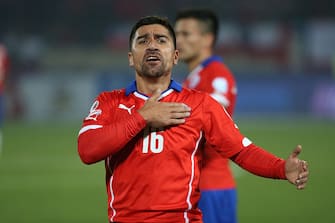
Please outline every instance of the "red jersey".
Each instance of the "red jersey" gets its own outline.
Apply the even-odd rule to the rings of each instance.
[[[184,86],[190,88],[209,93],[212,97],[225,107],[228,113],[232,116],[235,107],[237,90],[234,77],[228,68],[222,63],[221,58],[213,56],[206,60],[192,71],[184,82]],[[229,160],[224,158],[214,150],[205,150],[204,159],[200,181],[200,189],[230,189],[236,186],[229,164]]]
[[[192,71],[188,76],[184,83],[185,87],[209,93],[210,95],[226,108],[227,112],[232,116],[235,108],[236,100],[237,89],[235,79],[233,75],[229,69],[224,65],[220,57],[214,56],[207,59]]]
[[[8,72],[9,66],[9,59],[6,48],[2,45],[0,43],[0,94],[4,89],[4,84],[6,76]]]
[[[84,163],[93,163],[105,159],[106,175],[106,184],[108,196],[108,214],[110,222],[160,222],[173,223],[178,222],[201,223],[201,213],[197,206],[200,194],[199,189],[200,165],[202,158],[202,139],[205,138],[208,144],[208,149],[215,150],[224,157],[231,157],[254,145],[240,133],[223,107],[207,94],[184,88],[172,80],[169,89],[162,93],[159,102],[179,102],[184,103],[192,109],[191,114],[184,124],[158,129],[148,127],[144,119],[137,111],[144,104],[148,97],[137,91],[135,82],[127,88],[103,93],[99,95],[91,108],[89,115],[85,118],[78,137],[78,152]],[[236,161],[242,165],[247,160],[242,156],[237,156]],[[270,168],[266,167],[267,173],[256,172],[261,175],[267,175]],[[257,164],[264,164],[263,160],[257,160]],[[249,157],[250,152],[244,154]],[[276,163],[279,158],[275,158]],[[283,169],[282,165],[279,169]]]

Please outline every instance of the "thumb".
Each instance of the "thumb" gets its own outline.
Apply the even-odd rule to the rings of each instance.
[[[298,155],[301,153],[302,149],[302,146],[301,145],[297,145],[296,147],[292,152],[290,156],[291,158],[295,158],[299,156]]]
[[[159,98],[161,94],[161,90],[159,88],[155,90],[152,95],[149,99],[149,100],[154,101],[158,101]]]

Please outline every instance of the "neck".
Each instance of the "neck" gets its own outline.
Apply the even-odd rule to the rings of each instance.
[[[192,71],[198,66],[206,59],[212,56],[212,52],[210,51],[202,53],[186,62],[188,67],[188,70],[191,72]]]
[[[136,75],[136,79],[137,89],[140,93],[151,96],[156,90],[160,90],[161,92],[165,90],[169,87],[171,79],[171,75],[165,75],[160,77],[156,77],[150,78],[141,76],[137,74]]]

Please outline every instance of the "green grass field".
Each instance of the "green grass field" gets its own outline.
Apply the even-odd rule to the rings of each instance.
[[[81,163],[77,154],[76,144],[77,134],[80,124],[80,120],[77,124],[69,125],[51,123],[45,124],[37,124],[7,123],[4,128],[4,145],[0,161],[0,223],[37,223],[41,222],[56,223],[62,222],[78,223],[107,222],[105,185],[104,184],[104,168],[103,163],[87,166]],[[285,181],[266,179],[254,176],[235,166],[234,170],[238,173],[239,217],[240,223],[285,223],[290,222],[307,223],[318,222],[327,223],[335,222],[335,213],[333,209],[335,202],[335,179],[334,166],[335,148],[333,142],[335,135],[335,122],[303,119],[285,119],[260,121],[256,119],[250,120],[243,118],[237,120],[240,130],[257,144],[282,157],[286,157],[298,143],[303,145],[302,158],[308,160],[310,165],[310,181],[308,187],[302,191],[298,191],[291,185]]]

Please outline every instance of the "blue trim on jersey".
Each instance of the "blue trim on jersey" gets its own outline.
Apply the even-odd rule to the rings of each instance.
[[[135,79],[134,81],[131,82],[126,88],[126,93],[125,91],[126,96],[130,96],[129,95],[137,90],[136,83]]]
[[[236,189],[228,189],[226,190],[201,190],[201,195],[198,207],[202,211],[203,215],[203,223],[238,223],[237,216],[237,193]]]
[[[202,66],[205,67],[212,62],[216,61],[219,62],[223,63],[223,59],[219,56],[212,56],[208,58],[201,63]]]
[[[167,91],[171,89],[178,91],[176,92],[181,92],[182,88],[182,85],[177,82],[173,80],[171,80],[169,87],[163,92],[162,93],[162,94]],[[137,91],[136,81],[134,80],[131,84],[126,87],[126,93],[125,91],[126,96],[128,96],[132,93],[136,91]],[[143,93],[142,95],[144,95]]]

